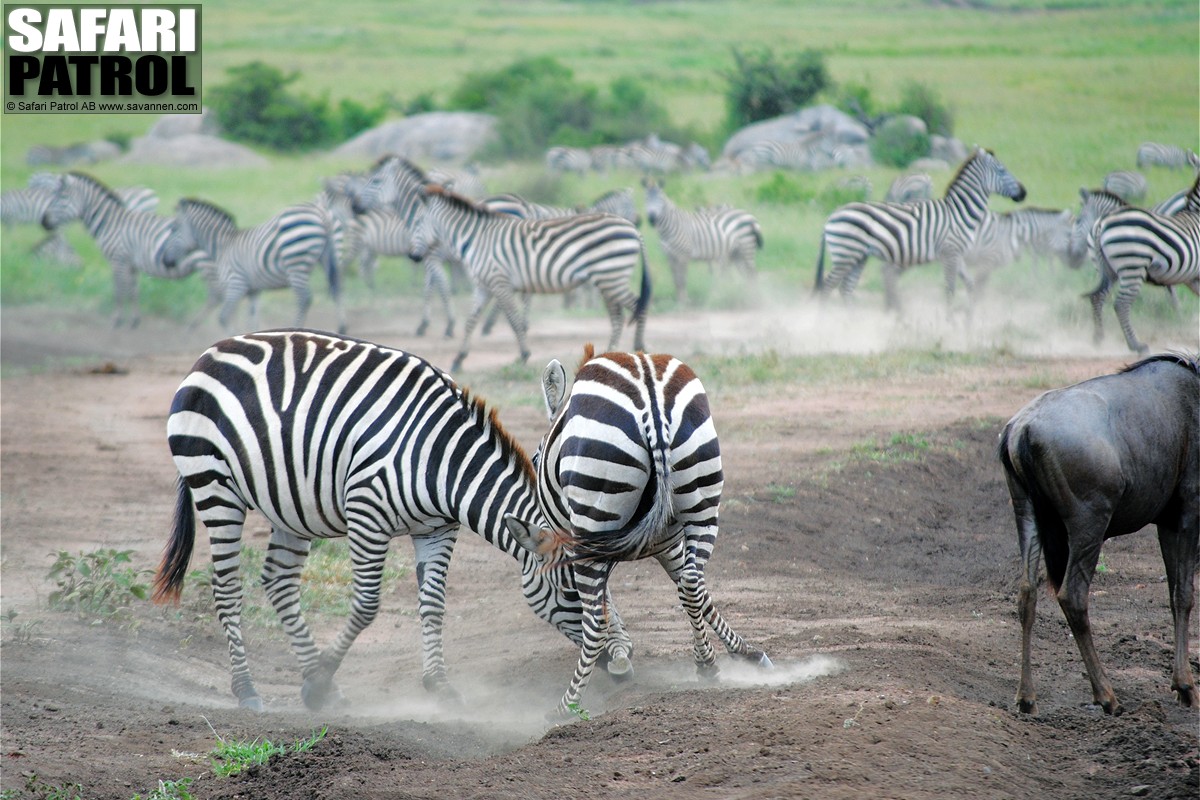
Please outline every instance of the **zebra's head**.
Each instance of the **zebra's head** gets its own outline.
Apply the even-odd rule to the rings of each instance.
[[[1067,250],[1070,264],[1080,267],[1092,248],[1094,230],[1099,220],[1127,204],[1117,196],[1104,190],[1091,190],[1080,188],[1081,207],[1072,224],[1069,242]]]
[[[977,148],[974,155],[970,162],[974,170],[978,175],[982,187],[988,192],[1010,198],[1016,202],[1022,202],[1026,196],[1025,187],[1012,175],[1004,164],[998,160],[991,151],[983,148]]]
[[[646,218],[651,226],[657,226],[658,221],[666,210],[668,201],[661,182],[653,178],[645,177],[641,180],[645,191]]]
[[[81,217],[83,209],[82,199],[79,192],[75,191],[74,180],[68,175],[54,175],[43,173],[30,181],[30,187],[43,188],[51,192],[53,196],[42,217],[41,222],[43,228],[48,231],[52,231],[63,225]]]

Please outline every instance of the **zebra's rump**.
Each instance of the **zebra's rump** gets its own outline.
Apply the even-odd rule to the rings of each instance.
[[[893,264],[904,265],[931,260],[935,257],[935,250],[943,226],[931,225],[921,203],[898,205],[861,202],[848,204],[835,211],[826,222],[824,234],[831,251],[846,250],[876,256]]]

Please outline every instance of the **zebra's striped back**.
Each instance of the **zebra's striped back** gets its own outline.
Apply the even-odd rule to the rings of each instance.
[[[1105,177],[1103,183],[1103,189],[1116,195],[1129,204],[1140,202],[1146,195],[1148,188],[1146,179],[1140,172],[1129,170],[1119,170],[1108,173]]]
[[[1200,170],[1200,157],[1193,150],[1174,145],[1151,142],[1145,142],[1140,145],[1137,152],[1137,166],[1140,168],[1148,166],[1157,166],[1172,169],[1181,169],[1189,166],[1195,170]]]
[[[932,199],[932,177],[927,173],[912,173],[899,176],[891,183],[885,197],[885,202],[892,203],[905,203],[922,201]]]
[[[609,353],[589,359],[576,374],[571,390],[543,440],[538,457],[538,500],[547,519],[555,528],[569,532],[575,557],[632,560],[660,554],[687,529],[705,530],[697,557],[707,562],[717,531],[717,519],[723,479],[719,444],[704,389],[694,372],[679,360],[667,355]]]
[[[198,360],[175,394],[167,423],[168,443],[181,479],[181,506],[189,513],[193,502],[211,535],[218,614],[230,640],[235,692],[240,699],[256,698],[237,622],[242,587],[238,573],[242,526],[247,510],[256,509],[268,519],[273,530],[264,581],[292,639],[307,681],[328,681],[356,635],[371,622],[377,607],[384,559],[392,537],[414,536],[422,620],[436,626],[425,630],[426,680],[446,683],[440,644],[446,573],[458,526],[473,530],[521,563],[525,595],[536,613],[579,643],[581,611],[570,569],[545,569],[509,535],[506,517],[541,525],[530,461],[492,413],[435,367],[417,356],[362,341],[301,330],[242,335],[216,343]],[[354,601],[348,626],[329,649],[317,651],[298,611],[299,572],[312,539],[347,536],[354,559]],[[178,521],[156,583],[156,598],[179,596],[191,550],[191,534]]]

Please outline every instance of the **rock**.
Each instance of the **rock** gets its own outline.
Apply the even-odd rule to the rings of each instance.
[[[227,141],[215,136],[203,134],[186,134],[167,138],[146,136],[134,139],[131,143],[129,152],[120,160],[125,163],[149,164],[186,167],[209,168],[256,167],[265,166],[268,162],[266,158],[245,146]]]
[[[495,138],[496,118],[487,114],[468,112],[429,112],[387,122],[362,133],[334,150],[334,155],[373,159],[389,154],[395,154],[418,162],[426,160],[451,161],[464,161],[472,159],[480,149]]]
[[[161,116],[151,127],[147,137],[167,139],[191,135],[216,135],[219,131],[219,126],[214,115],[209,108],[204,107],[199,114],[170,114]]]

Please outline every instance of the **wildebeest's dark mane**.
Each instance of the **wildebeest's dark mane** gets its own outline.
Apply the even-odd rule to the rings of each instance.
[[[1130,372],[1152,363],[1163,362],[1174,363],[1193,372],[1200,378],[1200,354],[1188,354],[1176,352],[1165,352],[1147,357],[1126,366],[1122,369],[1121,373]]]
[[[482,206],[472,199],[457,193],[444,185],[433,183],[426,183],[425,188],[427,195],[435,195],[444,198],[455,205],[480,214],[486,214],[498,216],[512,216],[504,213],[493,212]]]

